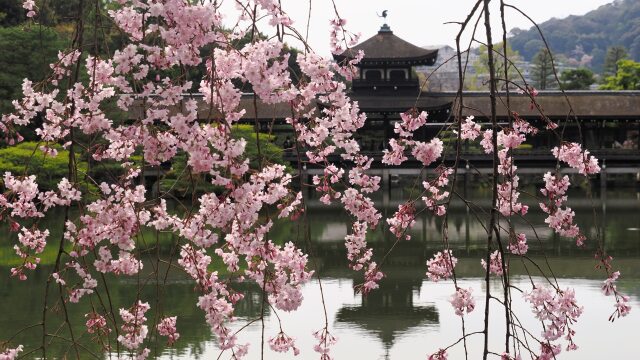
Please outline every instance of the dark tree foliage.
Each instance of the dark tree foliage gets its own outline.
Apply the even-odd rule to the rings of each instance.
[[[26,19],[24,10],[20,1],[18,0],[0,0],[0,26],[4,27],[17,25],[21,23]]]
[[[618,61],[628,58],[628,53],[625,47],[617,45],[618,46],[613,46],[607,49],[604,65],[603,71],[603,75],[607,76],[611,76],[615,75],[618,71]]]
[[[640,6],[640,0],[617,0],[610,4],[604,5],[582,16],[572,16],[562,19],[552,19],[539,24],[554,54],[562,54],[577,61],[582,60],[575,55],[577,49],[592,57],[591,66],[597,73],[601,70],[605,60],[606,49],[615,45],[621,45],[628,49],[631,60],[640,60]],[[515,29],[511,31],[510,41],[513,49],[519,51],[526,60],[531,60],[541,46],[541,37],[537,30],[533,27],[528,30]]]
[[[546,48],[542,48],[536,54],[532,61],[533,68],[532,66],[531,76],[534,86],[541,90],[545,90],[551,86],[553,77],[553,66],[552,61],[551,54]]]
[[[579,69],[567,70],[562,73],[560,78],[561,82],[561,88],[565,90],[588,90],[590,85],[595,82],[594,74],[591,70],[584,68]]]
[[[35,83],[44,79],[50,71],[49,64],[57,60],[58,51],[64,48],[65,42],[53,29],[42,26],[27,28],[20,26],[0,28],[0,49],[4,49],[0,53],[0,111],[5,112],[11,109],[11,99],[20,98],[23,79],[28,78]]]
[[[38,11],[38,24],[44,25],[49,27],[61,24],[69,23],[76,19],[79,0],[66,0],[62,1],[56,0],[50,1],[37,1]],[[0,26],[3,27],[19,25],[23,23],[27,20],[26,15],[26,11],[22,6],[22,0],[0,0]]]

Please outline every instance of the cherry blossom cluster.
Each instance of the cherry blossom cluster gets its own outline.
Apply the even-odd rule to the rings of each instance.
[[[11,173],[7,172],[3,177],[4,186],[8,191],[7,195],[0,195],[0,205],[2,208],[2,212],[11,209],[10,215],[13,217],[27,218],[38,217],[44,217],[43,213],[39,211],[36,203],[39,192],[35,175],[29,176],[21,180],[15,178]]]
[[[277,336],[273,337],[269,341],[270,348],[274,351],[283,353],[292,350],[296,357],[301,351],[295,346],[295,340],[284,333],[284,332],[280,331]]]
[[[499,276],[503,275],[502,258],[500,251],[496,250],[490,254],[489,265],[489,270],[488,268],[489,273]],[[487,264],[484,258],[480,260],[483,269],[487,270]]]
[[[385,276],[379,269],[378,265],[374,262],[370,262],[367,266],[366,270],[364,273],[364,283],[360,286],[356,286],[356,290],[357,290],[365,295],[369,293],[370,291],[379,288],[378,282]]]
[[[320,199],[320,201],[327,205],[331,204],[332,197],[338,198],[342,195],[340,192],[336,192],[332,187],[333,184],[339,183],[344,175],[344,169],[338,169],[335,165],[331,164],[323,170],[323,176],[314,175],[312,179],[314,185],[317,191],[324,194]]]
[[[93,263],[97,271],[104,273],[111,272],[117,274],[134,275],[143,267],[142,262],[136,258],[132,251],[136,248],[135,239],[141,226],[145,225],[151,218],[151,213],[138,205],[146,200],[144,186],[124,187],[115,184],[109,185],[103,182],[100,186],[103,197],[91,203],[87,207],[88,213],[80,217],[78,225],[71,221],[67,223],[65,237],[74,244],[76,256],[86,256],[90,250],[98,248],[98,255]],[[118,258],[113,260],[112,247],[118,250]],[[137,172],[133,172],[130,176],[136,176]]]
[[[498,167],[498,173],[503,176],[503,182],[498,184],[498,201],[497,205],[500,212],[503,216],[510,216],[518,213],[524,216],[528,211],[528,206],[523,204],[519,200],[520,194],[518,190],[519,182],[519,177],[516,173],[517,167],[514,163],[511,151],[521,145],[526,139],[526,135],[532,135],[537,133],[537,129],[524,120],[516,116],[516,118],[511,127],[498,131],[496,142],[499,148],[497,153],[499,162]],[[482,134],[483,137],[480,143],[484,149],[485,153],[489,154],[493,152],[493,130],[485,130]],[[477,133],[469,134],[470,139],[474,139]],[[467,123],[473,124],[471,120],[467,119]]]
[[[64,177],[57,185],[58,191],[51,190],[44,192],[39,191],[35,175],[26,176],[21,179],[14,177],[10,172],[6,172],[3,177],[4,186],[8,192],[0,195],[0,215],[8,212],[10,231],[19,231],[18,242],[14,247],[15,252],[22,260],[22,264],[11,269],[12,276],[16,276],[21,280],[27,280],[25,270],[34,270],[41,259],[36,256],[44,251],[49,233],[49,229],[41,230],[32,225],[29,229],[20,225],[20,219],[37,218],[43,217],[48,210],[56,206],[68,206],[74,201],[80,200],[82,194]]]
[[[408,203],[399,205],[398,209],[392,218],[387,219],[387,223],[390,225],[389,230],[398,238],[404,237],[406,240],[410,240],[411,236],[405,232],[409,229],[412,228],[415,223],[415,207],[412,203]]]
[[[118,337],[118,341],[129,350],[137,350],[147,336],[148,332],[148,327],[144,324],[147,320],[145,314],[150,308],[149,304],[138,301],[129,309],[120,309],[119,313],[123,321],[120,334]]]
[[[438,216],[442,216],[446,214],[447,207],[440,202],[449,196],[449,191],[443,190],[449,183],[449,176],[455,171],[451,168],[447,168],[443,166],[439,166],[436,170],[437,177],[430,181],[423,182],[423,186],[425,189],[424,195],[422,199],[429,210]]]
[[[36,269],[36,264],[40,263],[40,258],[30,256],[31,251],[35,254],[39,254],[43,252],[46,245],[46,240],[49,235],[49,230],[39,231],[41,230],[30,230],[23,227],[21,231],[18,235],[18,240],[21,246],[14,245],[14,250],[19,257],[23,259],[23,265],[11,269],[11,275],[16,276],[21,280],[26,280],[27,276],[24,272],[25,269],[32,270]]]
[[[437,351],[437,352],[430,355],[429,354],[428,360],[446,360],[448,359],[448,355],[446,351],[447,350],[441,349]]]
[[[80,279],[81,281],[75,286],[70,289],[69,297],[69,301],[73,303],[78,303],[83,296],[93,294],[95,289],[98,285],[97,280],[94,279],[85,267],[75,261],[71,261],[66,264],[69,268],[73,269]],[[60,278],[55,280],[60,283],[64,283],[64,280]],[[73,256],[78,254],[72,253]]]
[[[350,262],[350,268],[357,271],[364,270],[364,283],[356,287],[360,291],[365,294],[374,289],[378,288],[378,282],[384,275],[379,269],[377,263],[372,260],[373,254],[372,249],[367,248],[366,236],[368,228],[367,222],[354,222],[352,225],[352,233],[346,236],[347,257]]]
[[[372,250],[367,248],[366,238],[367,228],[367,224],[363,222],[356,222],[352,224],[352,233],[346,236],[346,240],[347,256],[351,263],[350,267],[356,271],[360,270],[371,261],[372,254]]]
[[[293,126],[297,141],[305,148],[308,162],[324,167],[323,176],[315,176],[312,183],[322,195],[320,200],[327,205],[338,198],[345,209],[354,219],[354,227],[359,229],[345,239],[347,246],[353,248],[348,253],[353,269],[364,270],[366,288],[378,286],[374,282],[382,276],[376,265],[369,262],[372,255],[366,248],[365,236],[368,229],[376,226],[382,216],[375,207],[373,201],[366,195],[379,189],[380,177],[365,174],[370,169],[373,159],[359,153],[360,147],[354,136],[355,132],[363,126],[366,118],[357,105],[348,99],[344,83],[335,81],[333,74],[338,73],[348,77],[363,54],[360,54],[345,64],[336,64],[321,58],[314,53],[298,56],[297,60],[302,72],[310,78],[299,86],[299,95],[291,102],[295,114],[285,120]],[[353,165],[348,171],[348,185],[342,179],[347,170],[329,160],[332,155],[352,161]],[[335,39],[342,33],[343,21],[333,21]],[[322,104],[321,114],[316,113],[313,109],[315,100]],[[347,185],[346,191],[338,188],[336,184]],[[367,223],[366,228],[356,223]],[[341,43],[338,39],[335,44]]]
[[[427,261],[427,267],[428,269],[426,274],[429,279],[435,282],[451,277],[453,274],[453,270],[457,263],[458,259],[452,255],[452,250],[443,250],[442,252],[438,252],[434,254],[433,258]]]
[[[516,174],[517,167],[513,163],[511,154],[511,150],[516,148],[524,142],[527,134],[535,134],[538,130],[524,120],[516,116],[515,120],[512,127],[497,132],[497,144],[501,148],[498,152],[498,173],[504,177],[504,182],[498,184],[498,208],[501,214],[505,216],[509,216],[518,213],[525,215],[528,210],[528,206],[520,203],[518,199],[520,194],[517,190],[519,182],[519,178]],[[482,138],[480,143],[486,153],[489,154],[493,152],[493,130],[487,130],[480,132],[481,126],[474,122],[472,115],[464,120],[466,121],[461,125],[461,139],[474,140],[482,134]]]
[[[354,46],[357,44],[361,34],[353,34],[344,29],[345,24],[346,26],[347,20],[339,17],[331,20],[330,21],[331,28],[330,33],[330,40],[331,50],[333,54],[339,55],[343,53],[346,49]]]
[[[57,86],[59,81],[60,80],[72,74],[72,65],[76,64],[80,58],[81,52],[77,49],[66,52],[58,51],[58,62],[54,64],[50,64],[50,68],[51,68],[53,72],[51,82],[53,85]]]
[[[457,288],[456,292],[452,295],[449,301],[453,307],[455,311],[456,315],[463,316],[464,312],[470,313],[474,310],[475,306],[475,301],[471,294],[472,290],[471,288],[467,289],[461,288]]]
[[[304,90],[293,87],[287,70],[288,60],[280,41],[255,41],[238,50],[231,47],[232,41],[243,36],[242,31],[228,32],[222,30],[221,15],[212,3],[189,4],[179,0],[161,2],[123,2],[109,13],[114,21],[129,37],[130,43],[117,50],[110,60],[87,56],[86,64],[89,86],[76,82],[63,98],[58,89],[48,92],[36,90],[28,80],[23,83],[24,99],[14,102],[15,112],[2,117],[2,130],[7,134],[14,131],[10,141],[22,140],[15,127],[27,125],[41,113],[46,113],[44,124],[36,131],[44,141],[69,143],[70,128],[79,128],[84,134],[102,134],[107,143],[91,149],[95,161],[111,159],[122,162],[127,174],[118,184],[100,184],[101,198],[88,204],[86,214],[66,223],[65,238],[73,243],[72,258],[86,257],[97,249],[93,265],[99,272],[130,276],[140,271],[142,264],[134,255],[138,232],[143,225],[173,231],[190,242],[182,248],[180,264],[197,282],[202,293],[198,303],[222,344],[228,345],[234,342],[223,322],[232,318],[233,304],[242,298],[205,268],[211,261],[205,250],[220,241],[219,234],[226,233],[225,246],[214,250],[231,272],[238,271],[241,256],[249,260],[246,276],[264,286],[274,306],[287,310],[297,309],[302,299],[300,288],[312,274],[306,270],[306,257],[291,244],[276,246],[266,238],[270,225],[258,225],[259,213],[266,204],[281,208],[280,217],[290,217],[300,213],[301,193],[294,194],[289,188],[291,176],[284,173],[284,167],[268,167],[248,177],[248,161],[243,154],[246,140],[231,138],[231,127],[246,111],[238,108],[241,92],[231,81],[250,83],[257,96],[265,103],[295,102],[297,96],[303,98],[301,110],[320,94],[334,93],[333,72],[337,67],[311,53],[298,59],[305,71],[316,71]],[[156,165],[173,158],[179,151],[187,152],[189,169],[193,173],[208,173],[215,185],[223,186],[227,191],[224,195],[204,194],[199,202],[200,208],[196,215],[184,219],[167,213],[164,200],[151,211],[147,208],[144,187],[132,185],[140,172],[128,160],[140,149],[147,164]],[[365,120],[356,107],[348,109],[348,97],[338,94],[327,100],[336,103],[334,109],[318,122],[331,125],[337,138],[331,140],[352,157],[359,152],[351,135]],[[180,66],[197,66],[204,63],[207,69],[206,77],[200,85],[206,103],[221,115],[220,122],[202,125],[198,121],[197,101],[183,98],[193,84],[175,82],[162,72]],[[6,180],[7,187],[19,186],[22,200],[6,202],[18,217],[44,216],[36,206],[37,187],[33,177],[25,185]],[[58,62],[52,65],[54,86],[69,75],[71,66],[84,57],[77,49],[60,53]],[[123,111],[136,111],[140,117],[132,124],[115,124],[103,111],[103,104],[112,98]],[[81,277],[80,287],[72,287],[70,298],[76,302],[95,287],[88,271],[73,260],[66,264]],[[264,0],[255,3],[272,17],[272,25],[288,26],[290,21],[277,2]],[[354,184],[364,189],[377,189],[376,179],[366,175],[367,159],[362,159],[361,167],[350,174]],[[214,56],[203,61],[200,48],[215,43]],[[68,272],[57,274],[56,280],[65,285]],[[59,197],[75,201],[80,194],[70,193]],[[237,345],[234,353],[239,357],[247,347]],[[144,107],[136,108],[144,97]],[[323,150],[327,157],[332,152]]]
[[[180,335],[177,331],[176,327],[176,323],[177,317],[175,316],[173,317],[168,317],[161,319],[157,326],[158,333],[159,335],[167,337],[167,342],[170,347],[172,345],[179,339]]]
[[[481,130],[481,126],[474,121],[474,116],[468,116],[465,120],[461,125],[461,133],[460,135],[462,140],[475,140],[480,134]]]
[[[525,255],[528,251],[529,245],[528,247],[526,235],[524,233],[520,233],[515,236],[515,239],[509,243],[509,249],[513,254],[520,255]]]
[[[111,330],[107,325],[106,318],[98,313],[93,312],[84,315],[87,319],[86,324],[87,332],[90,334],[96,334],[102,336],[109,334]]]
[[[545,343],[544,342],[540,344],[541,351],[538,357],[537,356],[537,360],[552,360],[556,359],[556,355],[560,354],[562,350],[561,346],[557,344]]]
[[[539,191],[546,197],[546,201],[539,204],[541,209],[549,215],[545,220],[549,227],[555,230],[559,235],[571,238],[576,238],[577,246],[582,246],[586,237],[581,234],[579,227],[574,222],[575,212],[569,207],[564,205],[567,200],[566,193],[570,184],[568,175],[565,175],[561,178],[548,172],[544,174],[543,179],[545,182],[545,187]]]
[[[443,149],[443,142],[438,138],[434,138],[428,142],[424,142],[413,140],[413,133],[426,123],[427,113],[423,111],[417,115],[414,110],[401,114],[402,121],[396,122],[394,130],[400,137],[398,140],[394,139],[390,139],[389,144],[392,150],[384,149],[383,154],[382,163],[390,165],[399,165],[408,159],[405,155],[405,151],[409,148],[413,156],[425,166],[429,166],[431,164],[441,156]]]
[[[514,356],[510,355],[510,354],[505,352],[501,354],[500,360],[522,360],[522,357],[518,354]]]
[[[559,147],[555,147],[551,150],[553,154],[557,159],[566,163],[571,167],[577,170],[581,174],[587,176],[592,174],[596,174],[600,172],[600,167],[598,164],[598,160],[592,155],[590,155],[588,150],[583,151],[581,145],[578,143],[564,143]]]
[[[372,200],[353,188],[349,188],[345,190],[341,199],[345,209],[359,221],[364,222],[373,227],[374,227],[378,224],[379,220],[382,216],[376,209]]]
[[[517,190],[519,183],[519,176],[515,174],[517,167],[513,163],[513,159],[509,154],[509,149],[501,149],[498,153],[498,158],[500,162],[498,166],[498,171],[502,176],[503,174],[505,181],[497,185],[498,196],[497,201],[498,208],[501,214],[505,216],[509,216],[518,213],[525,216],[528,211],[528,206],[523,204],[519,200],[520,193]]]
[[[616,282],[620,275],[619,270],[614,272],[610,273],[608,278],[604,281],[602,286],[602,290],[605,296],[613,295],[616,299],[615,310],[613,314],[609,318],[609,320],[612,321],[617,317],[622,317],[626,316],[630,312],[631,308],[628,303],[629,297],[625,295],[619,293],[617,289]]]
[[[330,347],[336,344],[338,340],[336,337],[329,333],[326,327],[322,329],[317,331],[313,335],[318,341],[318,343],[314,345],[314,351],[319,352],[317,353],[321,354],[320,360],[330,360],[334,359],[330,355]]]
[[[577,349],[577,345],[573,342],[573,337],[575,333],[571,326],[578,320],[584,309],[576,304],[575,293],[572,289],[560,290],[553,289],[537,284],[532,291],[525,293],[524,297],[526,301],[530,303],[534,314],[543,324],[545,329],[542,334],[543,338],[550,344],[542,343],[542,349],[541,358],[550,359],[560,351],[560,346],[551,342],[563,337],[568,341],[567,350],[568,351]],[[552,353],[551,357],[543,357],[548,355]]]
[[[19,345],[18,347],[14,348],[8,348],[0,354],[0,360],[14,360],[18,358],[19,354],[19,353],[23,351],[23,345]]]
[[[26,15],[27,17],[31,18],[35,16],[36,14],[36,7],[35,0],[23,0],[22,7],[26,10],[28,11]]]

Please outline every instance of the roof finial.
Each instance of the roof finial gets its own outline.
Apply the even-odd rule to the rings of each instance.
[[[390,33],[392,32],[386,20],[387,20],[388,10],[383,10],[381,15],[377,13],[378,17],[384,18],[384,23],[381,27],[379,31],[379,33]]]

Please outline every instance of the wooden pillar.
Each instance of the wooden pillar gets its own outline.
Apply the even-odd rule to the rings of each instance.
[[[463,193],[466,200],[468,197],[469,188],[471,180],[470,178],[471,174],[470,170],[469,161],[467,160],[465,165],[464,184],[464,189]]]
[[[302,180],[302,189],[300,189],[304,195],[302,196],[309,200],[312,194],[312,186],[308,186],[305,184],[312,184],[312,179],[310,175],[308,174],[307,170],[306,165],[302,165],[300,177]]]
[[[390,179],[390,173],[388,168],[383,168],[382,171],[383,193],[383,206],[386,213],[388,206],[389,208],[390,200],[390,186],[391,188]]]
[[[470,236],[470,223],[471,219],[469,206],[467,204],[465,207],[465,243],[466,251],[469,253],[471,245]],[[470,178],[471,174],[469,169],[470,167],[467,159],[465,166],[464,183],[464,188],[463,192],[465,199],[468,199],[469,189],[470,184],[471,180]]]
[[[606,163],[606,159],[604,159],[602,163],[600,174],[601,197],[601,201],[606,201],[606,197],[607,179]]]
[[[390,134],[389,129],[390,123],[388,117],[388,115],[384,114],[383,124],[384,128],[384,138],[383,145],[384,143],[383,150],[389,148],[389,136]]]
[[[427,213],[425,210],[422,215],[422,240],[425,244],[427,241],[427,222],[428,220]]]
[[[606,158],[602,164],[600,175],[601,185],[601,192],[600,199],[601,203],[602,219],[602,225],[600,230],[601,232],[601,240],[604,247],[605,242],[606,226],[606,214],[607,192],[607,179],[606,162]]]

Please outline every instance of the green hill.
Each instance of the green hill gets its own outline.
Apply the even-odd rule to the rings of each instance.
[[[640,0],[617,0],[609,4],[605,5],[582,16],[572,16],[562,19],[555,18],[539,24],[553,52],[558,55],[564,55],[567,61],[576,65],[590,67],[597,72],[601,72],[607,48],[617,45],[622,45],[627,49],[630,58],[636,61],[640,60]],[[530,61],[543,44],[538,32],[533,26],[529,31],[516,28],[511,31],[510,43],[513,49],[518,51],[525,59]]]

